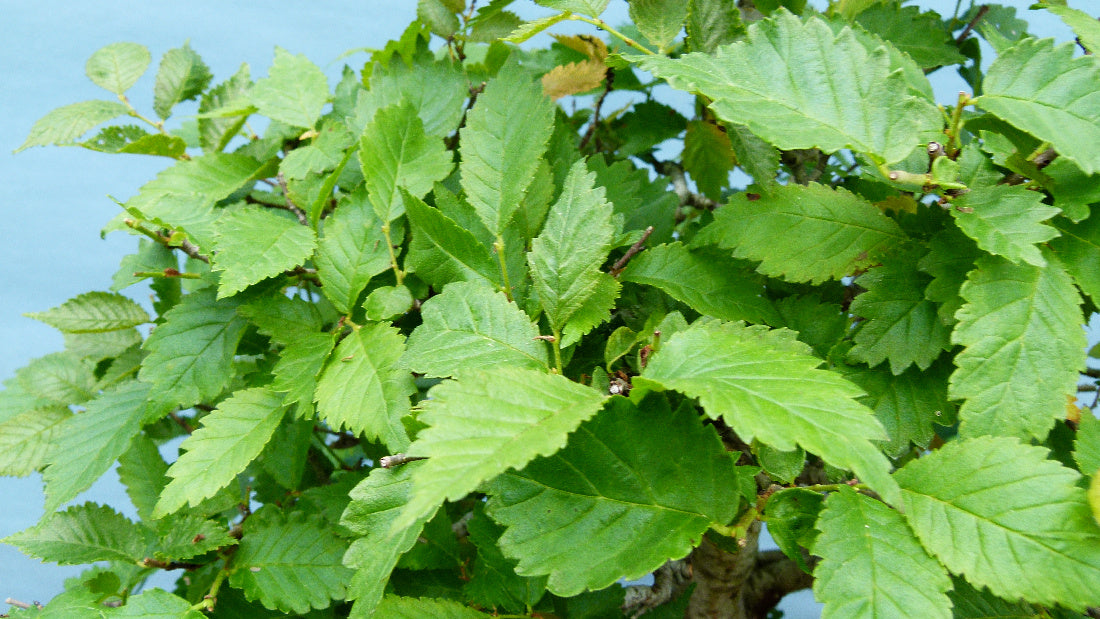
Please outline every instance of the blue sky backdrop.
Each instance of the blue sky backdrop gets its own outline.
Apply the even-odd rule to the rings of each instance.
[[[82,292],[107,289],[122,257],[136,249],[136,239],[119,232],[101,240],[97,231],[119,211],[108,195],[125,200],[172,162],[168,159],[96,153],[78,148],[34,148],[13,156],[36,120],[54,108],[88,99],[114,97],[91,83],[84,75],[84,62],[98,48],[120,40],[146,44],[154,59],[150,70],[129,93],[138,110],[151,110],[153,77],[161,54],[188,41],[210,67],[216,83],[228,78],[246,61],[254,79],[266,75],[276,45],[307,56],[336,81],[345,62],[357,70],[366,58],[362,53],[338,60],[347,50],[380,46],[398,35],[415,15],[415,0],[329,0],[322,2],[275,0],[263,3],[216,0],[124,0],[106,1],[40,0],[36,2],[0,1],[5,31],[0,43],[0,191],[0,264],[5,264],[5,284],[0,302],[0,380],[5,380],[31,359],[64,348],[60,333],[21,314],[51,308]],[[61,590],[63,579],[78,574],[81,568],[44,565],[0,543],[0,598],[46,601]],[[0,538],[34,524],[43,514],[42,482],[37,475],[22,479],[0,478]],[[1027,11],[1030,0],[1000,0],[1032,23],[1031,33],[1068,41],[1071,33],[1058,19],[1042,11]],[[134,511],[112,472],[76,501],[106,502],[131,515]],[[940,102],[950,103],[965,85],[950,69],[931,75]],[[955,10],[955,0],[921,0],[909,3],[950,15]],[[804,591],[802,604],[785,604],[789,618],[818,616],[804,601],[813,597]],[[613,0],[605,17],[611,24],[622,22],[627,10],[625,0]],[[547,13],[522,1],[515,4],[525,18]],[[137,285],[126,291],[148,306],[148,289]],[[195,108],[179,105],[169,129]],[[1070,3],[1088,11],[1090,2],[1078,0]],[[811,4],[823,8],[826,0],[811,0]],[[962,11],[971,3],[963,0]]]

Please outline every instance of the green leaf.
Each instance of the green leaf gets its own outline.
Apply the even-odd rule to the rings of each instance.
[[[310,336],[321,330],[324,325],[324,321],[316,304],[301,298],[291,298],[279,291],[271,294],[255,298],[237,308],[238,314],[249,319],[263,333],[271,336],[273,340],[286,346],[293,345],[301,338]]]
[[[370,321],[380,321],[395,320],[406,313],[412,308],[414,301],[411,291],[404,285],[396,286],[382,286],[373,289],[364,301],[362,305],[366,319]]]
[[[268,609],[305,614],[312,608],[321,609],[328,607],[334,600],[342,600],[352,571],[341,563],[347,545],[318,517],[308,519],[302,513],[292,513],[284,522],[282,518],[252,527],[247,527],[233,560],[233,569],[228,580],[232,586],[242,589],[249,600],[258,600]]]
[[[858,13],[854,21],[871,33],[889,42],[899,50],[907,54],[922,68],[929,68],[963,63],[968,59],[958,52],[958,48],[944,27],[942,18],[933,11],[921,12],[920,7],[914,6],[905,6],[892,2],[879,2]]]
[[[26,476],[39,469],[47,463],[47,457],[55,441],[60,437],[65,420],[73,414],[66,408],[46,408],[41,410],[32,410],[6,417],[0,425],[0,475],[19,477]]]
[[[883,264],[860,276],[856,282],[867,291],[856,296],[850,307],[850,312],[864,320],[855,336],[855,345],[849,353],[852,358],[866,363],[872,367],[888,360],[893,374],[898,375],[914,364],[922,370],[928,368],[943,351],[951,348],[949,328],[941,321],[934,303],[926,299],[924,292],[931,280],[929,276],[917,270],[915,252],[885,258]]]
[[[59,434],[49,457],[50,465],[43,474],[46,491],[45,511],[52,512],[88,488],[109,469],[114,462],[127,450],[134,435],[138,433],[147,414],[147,402],[150,386],[135,380],[131,380],[110,391],[106,391],[87,403],[85,411],[67,418],[59,429]]]
[[[125,105],[116,101],[91,100],[72,104],[52,110],[34,124],[26,140],[13,152],[17,153],[27,148],[38,146],[70,144],[96,126],[111,119],[126,115],[130,112]]]
[[[606,411],[580,426],[561,452],[530,462],[522,471],[508,473],[491,482],[487,512],[507,529],[498,542],[505,555],[518,559],[517,573],[528,576],[549,575],[549,590],[566,597],[606,587],[621,578],[634,579],[688,553],[712,523],[728,523],[739,505],[733,463],[713,428],[704,425],[691,405],[672,412],[666,407],[637,407],[624,398],[614,398]]]
[[[15,381],[26,393],[41,399],[41,402],[35,402],[32,406],[52,405],[64,407],[81,404],[96,395],[95,378],[90,367],[72,354],[67,352],[51,353],[35,359],[16,372]]]
[[[743,320],[754,323],[771,322],[777,315],[771,303],[764,295],[764,288],[758,277],[746,272],[725,253],[706,248],[691,251],[678,242],[652,248],[634,257],[620,276],[620,280],[655,286],[698,312],[726,320]]]
[[[1036,242],[1042,243],[1059,235],[1055,228],[1042,223],[1059,213],[1059,209],[1044,205],[1041,193],[1010,185],[997,185],[990,187],[974,187],[952,203],[956,207],[950,210],[961,230],[977,242],[978,246],[989,253],[1001,256],[1014,263],[1026,262],[1038,267],[1046,266]]]
[[[148,314],[134,301],[122,295],[103,292],[89,292],[77,296],[57,307],[44,312],[30,313],[26,315],[68,333],[95,333],[127,329],[150,322]]]
[[[176,511],[186,504],[195,506],[228,484],[261,452],[282,419],[285,408],[282,396],[266,388],[258,387],[236,392],[229,398],[221,402],[216,410],[203,418],[202,426],[189,436],[179,447],[183,453],[167,472],[172,479],[163,491],[154,511],[154,517],[161,517]]]
[[[701,121],[690,121],[687,126],[687,130],[684,140],[683,165],[702,193],[714,200],[720,200],[722,196],[722,189],[729,184],[729,175],[736,163],[736,158],[731,146],[730,138],[727,133],[714,124]]]
[[[265,174],[266,166],[250,157],[237,154],[214,153],[180,162],[159,173],[156,178],[143,186],[138,194],[124,204],[128,211],[139,213],[142,217],[171,228],[179,228],[188,233],[199,246],[208,251],[214,241],[215,225],[218,215],[214,210],[214,204],[228,197],[239,189]]]
[[[716,211],[714,223],[704,229],[694,243],[710,242],[725,248],[732,248],[736,257],[761,261],[757,270],[764,274],[797,282],[820,283],[828,279],[840,279],[867,265],[888,248],[905,240],[905,235],[895,222],[866,200],[845,190],[812,184],[778,186],[754,199],[745,194],[736,194],[729,203]]]
[[[152,60],[147,47],[136,43],[120,42],[108,45],[96,51],[87,61],[85,69],[86,75],[97,85],[117,95],[121,95],[131,87],[145,72]]]
[[[1053,224],[1061,234],[1050,242],[1051,250],[1056,253],[1076,284],[1095,304],[1100,303],[1100,217],[1090,217],[1080,222],[1072,223],[1063,219],[1056,220]]]
[[[1050,12],[1059,16],[1065,24],[1071,28],[1077,36],[1077,42],[1084,48],[1093,54],[1100,53],[1100,25],[1096,18],[1080,10],[1055,4],[1044,3],[1040,5]]]
[[[134,125],[103,127],[97,135],[91,139],[80,143],[82,147],[99,152],[110,153],[144,154],[179,159],[185,153],[187,145],[184,139],[178,136],[161,134],[151,134]]]
[[[820,357],[827,358],[829,351],[849,332],[848,315],[838,303],[823,303],[817,295],[806,296],[789,296],[775,302],[775,307],[780,316],[779,320],[767,324],[776,327],[786,327],[798,333],[798,339],[810,345]]]
[[[430,207],[418,198],[405,193],[405,207],[413,237],[405,263],[425,281],[440,287],[453,281],[484,279],[496,285],[500,280],[500,268],[487,247],[472,233],[449,217],[439,209]],[[437,202],[445,201],[444,195],[457,199],[441,186],[437,186],[435,192]]]
[[[249,92],[249,99],[262,115],[295,127],[312,128],[319,116],[322,108],[329,98],[327,79],[322,71],[304,55],[293,55],[280,47],[276,47],[274,60],[268,77],[257,81]]]
[[[545,593],[547,579],[543,577],[528,578],[515,574],[516,563],[503,555],[496,543],[505,530],[478,510],[467,523],[468,538],[477,548],[477,557],[473,564],[470,579],[462,590],[467,599],[480,607],[501,608],[508,610],[520,611],[535,606]]]
[[[974,242],[967,237],[956,227],[948,227],[935,235],[928,241],[928,253],[917,262],[919,269],[932,275],[933,279],[925,289],[925,297],[939,305],[938,311],[941,321],[948,325],[956,323],[955,315],[965,301],[959,296],[959,291],[966,278],[967,273],[972,270],[976,259],[983,255]]]
[[[578,13],[592,17],[598,17],[607,8],[608,0],[536,0],[537,4],[556,10],[563,11],[568,11]]]
[[[953,614],[956,619],[993,619],[997,618],[1012,619],[1032,617],[1040,617],[1045,613],[1029,604],[1019,601],[1010,602],[994,596],[984,589],[979,589],[974,587],[961,578],[955,577],[953,581],[953,590],[947,593],[953,604]]]
[[[964,575],[974,586],[987,587],[996,596],[1048,605],[1058,604],[1078,611],[1095,602],[1095,593],[1100,585],[1100,534],[1089,510],[1083,489],[1077,486],[1080,475],[1047,458],[1047,449],[1022,444],[1015,438],[983,437],[951,443],[906,465],[894,475],[902,488],[905,517],[923,544],[952,572]]]
[[[152,515],[159,496],[168,481],[166,474],[168,467],[154,442],[143,434],[138,434],[132,440],[127,450],[119,458],[118,475],[141,520],[152,520]]]
[[[201,115],[221,108],[232,108],[246,101],[248,92],[251,86],[250,71],[248,64],[242,64],[239,70],[229,79],[210,89],[203,94],[198,110]],[[245,123],[247,119],[246,113],[236,116],[213,118],[200,116],[198,120],[200,144],[206,153],[222,151]]]
[[[169,117],[172,108],[178,103],[195,98],[202,94],[212,78],[209,68],[191,48],[188,42],[181,47],[169,50],[162,58],[158,71],[154,88],[154,109],[160,118],[165,119]]]
[[[1100,477],[1100,420],[1088,411],[1082,411],[1074,447],[1074,457],[1081,472],[1091,477]]]
[[[480,282],[456,282],[446,286],[442,293],[428,300],[421,307],[422,324],[410,335],[402,363],[415,372],[431,376],[456,376],[466,371],[499,367],[525,368],[546,371],[548,367],[546,343],[535,339],[540,334],[527,315],[501,293]]]
[[[325,362],[335,345],[334,334],[322,332],[314,332],[300,335],[287,345],[280,354],[278,360],[272,370],[274,378],[270,388],[275,391],[286,393],[285,404],[301,403],[308,404],[313,402],[317,381]]]
[[[310,227],[302,225],[293,219],[262,208],[240,208],[225,214],[217,221],[215,243],[216,254],[213,259],[212,270],[221,272],[218,288],[218,299],[231,296],[253,284],[303,264],[313,253],[316,243],[316,235]]]
[[[1051,143],[1060,155],[1074,162],[1088,175],[1100,171],[1100,104],[1093,95],[1100,86],[1100,62],[1093,56],[1074,57],[1074,43],[1066,43],[1055,47],[1052,39],[1025,39],[1000,54],[990,67],[983,81],[983,93],[974,104],[1040,139]]]
[[[324,223],[324,233],[317,248],[317,256],[313,260],[317,266],[317,274],[324,285],[321,289],[334,306],[343,313],[350,313],[361,293],[371,278],[389,268],[389,252],[385,235],[382,231],[383,221],[378,219],[363,191],[356,191],[342,202]]]
[[[478,97],[476,103],[467,116],[467,123],[461,132],[461,184],[470,203],[491,233],[501,235],[519,206],[537,171],[539,159],[546,150],[553,126],[554,105],[543,94],[540,85],[531,80],[531,75],[516,62],[506,64]]]
[[[952,618],[951,603],[945,594],[951,587],[951,581],[943,567],[922,548],[900,513],[875,500],[846,488],[828,496],[816,526],[821,532],[814,545],[814,554],[823,558],[815,570],[814,593],[817,600],[826,604],[822,614],[832,617],[882,617],[916,616],[948,619]]]
[[[387,64],[376,62],[371,70],[369,90],[359,95],[355,110],[355,117],[348,122],[353,130],[360,130],[372,120],[377,110],[403,101],[413,106],[422,120],[425,134],[441,138],[450,134],[457,129],[462,118],[470,86],[461,64],[447,59],[436,59],[434,55],[425,50],[416,56],[411,65],[399,57],[392,57]]]
[[[409,501],[395,521],[394,529],[410,526],[414,521],[434,511],[446,499],[457,500],[506,470],[523,466],[537,456],[552,454],[565,444],[567,435],[601,408],[606,398],[593,390],[563,377],[529,369],[502,366],[488,370],[464,371],[458,381],[446,381],[432,389],[418,420],[430,426],[420,432],[408,451],[409,455],[430,457],[413,475],[413,488]]]
[[[417,4],[417,19],[427,24],[433,33],[444,38],[449,37],[459,29],[460,25],[457,15],[446,6],[442,0],[419,0]]]
[[[699,320],[686,330],[673,335],[650,360],[639,379],[698,398],[707,416],[724,419],[743,441],[758,440],[785,452],[800,446],[836,466],[849,469],[893,504],[898,500],[897,486],[887,474],[891,465],[872,442],[886,438],[882,428],[869,409],[857,402],[861,390],[835,373],[815,368],[822,363],[791,331]]]
[[[737,6],[725,0],[688,0],[688,14],[685,26],[687,35],[686,39],[690,51],[709,53],[713,52],[719,47],[735,41],[745,33],[745,28],[742,23],[740,11]]]
[[[865,390],[869,394],[861,401],[875,411],[876,416],[885,429],[891,440],[882,448],[889,457],[899,457],[911,450],[911,444],[927,449],[935,435],[933,424],[948,426],[955,421],[955,405],[947,400],[947,381],[953,366],[947,362],[939,362],[923,371],[911,367],[899,375],[894,375],[883,368],[859,370],[846,374],[847,378]]]
[[[139,594],[129,596],[124,605],[112,611],[109,616],[113,619],[118,618],[151,619],[202,619],[205,615],[191,608],[190,602],[164,590],[155,588],[146,590]]]
[[[138,378],[153,385],[155,401],[164,403],[189,405],[199,402],[213,400],[226,387],[233,376],[232,365],[237,346],[247,322],[236,314],[236,303],[215,300],[214,290],[202,290],[190,294],[163,316],[164,320],[146,340],[143,346],[149,353],[143,362]]]
[[[967,437],[997,435],[1044,438],[1056,419],[1064,419],[1066,398],[1075,394],[1079,369],[1083,367],[1086,339],[1080,307],[1081,300],[1070,279],[1052,253],[1044,252],[1048,265],[1043,268],[1026,265],[1014,265],[1000,258],[988,257],[980,259],[960,291],[967,302],[956,315],[959,321],[952,335],[952,342],[966,347],[956,357],[957,370],[951,377],[949,393],[953,399],[966,399],[960,409],[960,434]]]
[[[629,160],[615,161],[609,165],[603,157],[592,157],[587,160],[588,169],[596,174],[596,185],[604,187],[608,201],[612,203],[616,215],[623,215],[623,231],[644,230],[651,225],[654,229],[649,239],[652,245],[672,241],[673,229],[676,223],[674,216],[679,200],[674,192],[667,191],[667,181],[660,177],[651,180],[647,172],[638,168]]]
[[[603,188],[594,186],[595,174],[587,172],[583,161],[578,161],[572,167],[565,181],[560,197],[551,209],[540,235],[533,240],[527,257],[538,298],[552,329],[558,334],[575,315],[580,313],[587,300],[594,295],[610,276],[599,270],[607,256],[616,232],[612,219],[612,207],[606,200]]]
[[[122,258],[118,271],[114,274],[110,290],[117,292],[139,282],[144,278],[133,276],[134,272],[144,272],[163,271],[168,268],[179,269],[179,260],[172,250],[160,244],[143,239],[139,239],[139,245],[137,251]]]
[[[420,619],[426,617],[431,617],[435,619],[486,619],[490,616],[463,605],[456,601],[443,599],[413,598],[390,595],[383,599],[378,607],[377,616],[395,619]]]
[[[145,546],[144,529],[109,507],[90,503],[70,507],[66,510],[48,514],[35,526],[0,540],[18,548],[26,554],[43,560],[64,565],[75,565],[100,561],[115,561],[134,563],[142,559]]]
[[[782,552],[798,564],[803,571],[809,573],[813,570],[805,558],[809,555],[802,550],[813,548],[813,544],[818,534],[814,527],[822,508],[824,498],[821,494],[802,488],[791,488],[777,492],[770,497],[766,504],[766,514],[768,531]]]
[[[723,121],[747,126],[752,132],[782,150],[819,147],[827,153],[849,148],[887,164],[903,161],[917,146],[939,135],[944,120],[932,100],[913,97],[903,74],[892,70],[890,55],[884,47],[869,51],[848,28],[835,35],[823,20],[814,17],[804,21],[785,11],[779,11],[770,19],[760,20],[749,29],[747,40],[718,48],[715,54],[691,53],[676,59],[657,56],[626,56],[632,61],[681,90],[702,94],[712,100],[710,107]]]
[[[726,124],[726,132],[739,166],[760,185],[773,185],[780,166],[780,154],[778,150],[751,132],[747,127],[740,125]]]
[[[318,413],[334,428],[343,427],[356,434],[363,433],[369,438],[379,438],[394,453],[404,450],[410,442],[400,419],[409,413],[409,396],[416,391],[408,370],[400,369],[397,363],[405,349],[404,339],[396,329],[386,324],[371,324],[355,330],[340,342],[318,380],[315,398],[318,406]]]
[[[666,53],[674,39],[678,36],[688,15],[688,0],[634,0],[629,5],[629,14],[630,18],[641,33],[654,45],[659,48],[661,53]]]
[[[157,537],[153,554],[155,558],[164,561],[183,561],[217,549],[236,545],[239,541],[232,536],[224,522],[219,523],[196,514],[183,512],[155,521]]]

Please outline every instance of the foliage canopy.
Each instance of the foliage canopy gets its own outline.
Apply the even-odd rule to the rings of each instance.
[[[1057,0],[1034,7],[1059,15],[1080,36],[1076,45],[1032,38],[1010,8],[985,6],[949,18],[892,0],[835,0],[823,14],[797,0],[634,0],[628,24],[617,29],[599,19],[607,0],[540,0],[547,17],[524,22],[501,0],[479,6],[459,0],[419,0],[417,21],[335,85],[306,57],[278,48],[268,76],[253,81],[247,66],[220,84],[187,44],[160,59],[151,116],[134,109],[125,95],[153,61],[139,43],[112,43],[88,60],[87,76],[118,99],[85,101],[52,111],[35,124],[23,146],[64,145],[174,159],[105,228],[140,237],[110,286],[29,315],[64,332],[67,349],[31,361],[0,390],[0,474],[44,473],[47,516],[3,541],[59,565],[96,563],[45,608],[13,609],[13,617],[252,616],[454,617],[763,616],[785,593],[811,587],[829,617],[1071,616],[1100,605],[1100,423],[1074,401],[1086,362],[1084,323],[1100,302],[1100,226],[1090,213],[1100,202],[1100,65],[1097,21]],[[102,504],[69,504],[116,462],[139,521]],[[926,73],[957,69],[971,88],[954,102],[936,104]],[[556,34],[549,46],[519,45],[567,20],[599,26],[601,36]],[[185,569],[173,592],[140,589],[151,572]],[[147,309],[119,292],[147,278],[155,295]],[[198,114],[168,130],[165,123],[183,101],[198,101]],[[652,573],[657,584],[623,590],[615,582]],[[673,107],[658,97],[664,84],[694,105]],[[781,550],[757,551],[764,520]],[[177,458],[164,459],[157,446],[184,435]]]

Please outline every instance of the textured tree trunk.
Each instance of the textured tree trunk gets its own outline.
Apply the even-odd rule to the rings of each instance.
[[[743,540],[744,544],[737,553],[725,552],[706,538],[691,554],[691,563],[695,586],[686,615],[687,619],[742,619],[747,618],[745,600],[746,585],[756,566],[758,543],[761,526],[760,521],[754,521]]]

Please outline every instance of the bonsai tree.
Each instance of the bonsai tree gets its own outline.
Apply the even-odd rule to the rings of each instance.
[[[11,616],[254,617],[272,614],[369,617],[764,617],[786,593],[811,587],[829,617],[1073,616],[1100,604],[1100,424],[1077,398],[1087,353],[1083,325],[1100,300],[1100,181],[1100,24],[1056,0],[1035,7],[1058,14],[1080,36],[1076,44],[1034,39],[1012,9],[989,4],[947,17],[893,1],[835,1],[821,14],[800,0],[635,0],[622,27],[599,19],[607,0],[540,0],[547,16],[524,23],[503,1],[419,0],[419,19],[334,86],[310,60],[279,48],[268,76],[253,80],[247,67],[217,84],[196,51],[186,46],[166,52],[157,69],[153,110],[135,110],[125,94],[152,62],[143,45],[116,42],[90,57],[87,75],[117,98],[80,102],[52,111],[35,124],[22,148],[52,144],[173,158],[106,226],[138,238],[111,283],[31,316],[64,332],[66,349],[31,361],[0,391],[0,474],[43,473],[47,516],[3,541],[45,561],[92,566],[45,607],[12,608]],[[62,508],[116,463],[140,520],[91,502]],[[970,86],[954,100],[936,103],[926,73],[957,70]],[[180,574],[172,592],[141,586],[158,569]],[[176,104],[198,99],[198,116],[169,124]],[[151,308],[121,293],[151,279]],[[560,34],[567,20],[595,25],[592,35]],[[183,435],[178,457],[165,459],[157,446]],[[764,522],[780,549],[757,549]],[[618,585],[652,573],[652,585]]]

